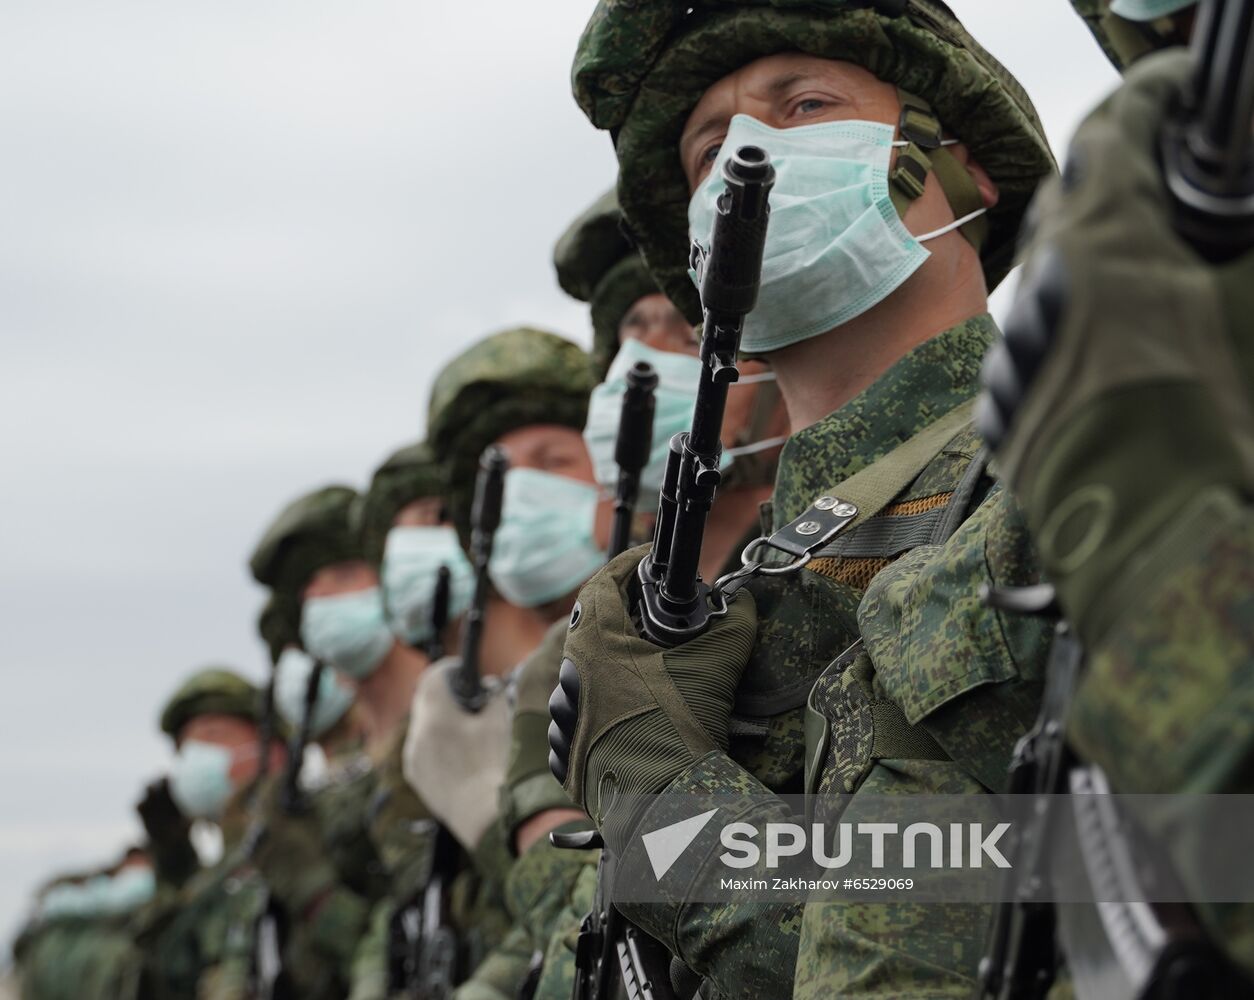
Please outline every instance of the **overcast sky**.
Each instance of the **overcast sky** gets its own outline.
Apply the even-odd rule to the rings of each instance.
[[[6,679],[0,728],[0,934],[13,929],[36,882],[60,868],[104,860],[139,830],[130,807],[143,783],[162,770],[169,753],[154,725],[158,707],[182,674],[211,661],[231,664],[260,680],[266,662],[252,625],[261,597],[243,563],[265,521],[296,493],[334,480],[360,485],[384,454],[422,434],[427,386],[439,366],[481,334],[527,321],[588,342],[586,312],[555,286],[550,249],[567,222],[613,180],[610,142],[589,126],[570,99],[567,70],[592,0],[337,3],[6,0],[0,13],[0,658]],[[951,0],[974,34],[1012,69],[1034,96],[1056,148],[1116,78],[1064,0]]]

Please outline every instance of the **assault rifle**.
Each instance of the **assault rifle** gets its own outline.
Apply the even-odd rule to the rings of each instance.
[[[495,532],[500,523],[505,475],[509,464],[505,451],[494,445],[489,445],[482,454],[476,482],[472,510],[472,532],[470,557],[475,576],[474,596],[463,620],[459,668],[450,678],[453,695],[466,711],[476,712],[482,707],[485,693],[479,671],[479,654],[490,582],[488,572]]]
[[[451,587],[451,573],[447,565],[441,565],[438,569],[432,605],[430,622],[431,636],[425,645],[424,651],[430,661],[434,662],[444,656],[443,633],[448,623],[450,615]]]
[[[672,438],[659,502],[652,552],[639,566],[640,599],[637,607],[643,636],[658,645],[671,647],[703,634],[716,610],[711,601],[711,587],[700,578],[699,563],[707,519],[720,481],[721,431],[729,386],[740,378],[736,362],[746,315],[755,307],[759,289],[774,169],[765,150],[755,146],[741,146],[725,161],[722,174],[727,187],[718,200],[709,248],[693,243],[691,262],[698,276],[704,320],[700,354],[702,365],[691,429]]]
[[[642,361],[633,365],[626,375],[627,388],[623,396],[615,447],[615,460],[619,470],[614,503],[614,513],[608,553],[610,560],[625,551],[630,542],[630,532],[639,492],[640,478],[651,454],[655,408],[655,393],[659,380],[652,366]]]

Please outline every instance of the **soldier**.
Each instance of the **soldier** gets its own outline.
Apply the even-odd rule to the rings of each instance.
[[[1023,209],[1053,162],[1034,111],[1020,87],[942,5],[925,2],[780,7],[749,1],[719,5],[599,4],[581,40],[574,67],[575,96],[596,125],[612,131],[620,165],[619,200],[651,271],[672,300],[695,321],[699,305],[687,272],[689,239],[706,244],[724,158],[745,143],[764,146],[778,170],[758,304],[747,321],[741,350],[765,357],[775,372],[791,421],[773,496],[774,527],[782,529],[828,493],[856,503],[859,526],[782,584],[757,581],[703,637],[665,653],[637,638],[620,589],[633,575],[642,553],[626,553],[580,592],[581,615],[564,647],[571,666],[554,698],[555,771],[616,849],[670,821],[663,803],[643,818],[615,806],[648,791],[743,794],[796,789],[853,793],[844,819],[855,821],[865,797],[1003,789],[1011,748],[1033,718],[1049,636],[1038,622],[1011,621],[979,602],[980,585],[1035,582],[1036,564],[1014,506],[986,474],[969,416],[980,359],[996,333],[986,296],[1006,272]],[[621,908],[725,996],[775,995],[795,965],[795,996],[970,996],[990,910],[977,904],[915,905],[816,899],[808,907],[674,901]],[[751,721],[769,736],[753,751],[730,738],[734,705],[765,692],[774,713]],[[746,805],[749,821],[774,817],[771,806]],[[801,738],[808,689],[809,740]]]
[[[1200,794],[1251,792],[1250,664],[1254,662],[1253,578],[1254,384],[1250,329],[1250,256],[1212,265],[1177,231],[1172,197],[1163,179],[1163,126],[1186,102],[1192,68],[1182,45],[1193,28],[1193,3],[1116,0],[1099,17],[1091,4],[1081,6],[1127,79],[1076,132],[1062,179],[1044,186],[1032,211],[1025,278],[1006,328],[1006,345],[988,358],[982,425],[1021,504],[1068,625],[1084,646],[1085,664],[1064,720],[1069,747],[1090,774],[1094,765],[1115,793]],[[1204,931],[1249,975],[1254,972],[1254,907],[1210,904],[1202,892],[1205,854],[1216,849],[1209,832],[1147,813],[1142,826],[1196,901]],[[1113,983],[1137,978],[1110,960],[1103,923],[1084,908],[1060,907],[1060,933],[1078,996],[1115,996]],[[1194,978],[1187,995],[1249,995],[1250,983],[1223,982],[1222,962],[1212,960],[1210,993]],[[1085,961],[1070,961],[1079,942]],[[1094,992],[1093,969],[1105,973]],[[1147,56],[1148,48],[1177,48]]]
[[[488,572],[494,589],[488,600],[480,667],[488,679],[510,674],[539,644],[554,621],[568,614],[575,590],[603,561],[608,528],[608,506],[595,485],[591,460],[581,435],[592,378],[586,355],[571,343],[546,332],[522,328],[491,336],[454,359],[435,380],[428,423],[432,442],[448,463],[450,510],[463,540],[470,540],[470,502],[481,453],[490,443],[500,445],[509,457],[501,519]],[[549,879],[518,874],[512,870],[502,821],[513,827],[512,816],[497,817],[496,798],[505,773],[511,726],[504,686],[493,683],[494,698],[474,716],[452,703],[443,675],[431,674],[419,688],[407,752],[407,777],[473,856],[484,875],[504,898],[509,871],[510,912],[517,925],[458,995],[512,994],[529,966],[536,939],[548,936],[528,925],[545,921],[531,895]],[[587,822],[558,789],[555,805],[565,812],[554,822]],[[418,710],[444,725],[422,727]],[[538,800],[527,805],[527,814],[542,807]],[[456,667],[450,660],[438,667],[442,671]]]
[[[369,933],[359,947],[354,961],[351,998],[361,1000],[451,988],[453,982],[431,982],[439,933],[455,932],[458,967],[436,974],[454,980],[475,965],[505,929],[505,917],[485,896],[475,870],[403,777],[402,750],[410,722],[408,714],[393,730],[388,750],[374,769],[375,791],[369,808],[368,831],[387,874],[388,892],[375,906]],[[471,569],[450,521],[445,471],[425,442],[399,448],[378,467],[354,519],[363,555],[379,571],[386,619],[396,639],[429,660],[457,642],[461,619],[470,601]],[[448,569],[447,605],[440,622],[436,592],[440,567]],[[448,926],[431,925],[432,902]]]
[[[245,835],[248,827],[247,808],[262,762],[258,754],[261,693],[243,677],[226,669],[208,668],[195,673],[181,685],[162,710],[160,726],[175,744],[176,752],[168,780],[168,794],[180,817],[213,823],[222,830],[224,846],[222,859],[163,892],[158,905],[146,912],[135,937],[144,955],[140,996],[157,998],[199,996],[229,998],[248,996],[251,988],[251,928],[264,909],[264,890],[250,866]],[[157,810],[150,795],[143,816],[146,827],[152,827]],[[266,764],[268,768],[282,765],[283,748],[275,745]]]
[[[28,1000],[110,1000],[134,994],[135,956],[129,924],[138,910],[152,899],[156,883],[150,859],[142,847],[129,849],[121,860],[98,872],[57,877],[38,892],[35,912],[15,943],[14,953],[22,996]]]

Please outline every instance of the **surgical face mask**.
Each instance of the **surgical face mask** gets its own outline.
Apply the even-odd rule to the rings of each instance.
[[[1151,21],[1174,14],[1195,4],[1197,0],[1113,0],[1109,8],[1112,13],[1129,20],[1141,22]]]
[[[274,699],[276,711],[291,727],[299,728],[304,717],[309,680],[314,668],[314,659],[300,650],[288,649],[282,653],[275,667]],[[333,668],[325,666],[321,673],[310,721],[309,732],[313,738],[321,737],[342,719],[354,700],[354,693],[344,685]]]
[[[627,373],[637,362],[645,361],[653,367],[659,379],[655,395],[655,412],[650,457],[640,477],[640,496],[645,497],[656,494],[661,488],[671,439],[674,433],[690,430],[702,362],[695,356],[652,348],[637,340],[629,340],[622,345],[603,382],[592,391],[584,439],[592,458],[597,483],[604,490],[612,493],[617,484],[619,469],[614,457]],[[782,443],[782,438],[724,450],[720,458],[720,468],[726,470],[737,454],[746,454]],[[755,376],[745,376],[731,385],[732,389],[774,379],[774,372]]]
[[[92,898],[94,894],[91,881],[80,884],[64,884],[53,887],[44,894],[39,909],[41,917],[46,920],[76,916],[84,916],[95,911]]]
[[[116,914],[131,912],[150,900],[154,894],[156,881],[153,868],[146,865],[125,867],[110,879],[104,893],[103,911]]]
[[[905,229],[888,192],[892,149],[908,143],[895,141],[896,129],[888,124],[860,121],[836,121],[784,129],[775,129],[745,115],[734,115],[713,168],[689,201],[690,238],[708,250],[712,233],[716,202],[725,188],[721,167],[734,150],[749,143],[766,149],[776,170],[757,307],[747,316],[741,347],[746,353],[768,353],[836,328],[882,302],[918,269],[930,254],[921,244],[952,231],[984,213],[982,209],[932,233],[916,237]]]
[[[388,625],[395,635],[413,646],[433,639],[432,613],[439,571],[442,566],[449,569],[449,618],[456,618],[469,608],[474,588],[474,572],[462,549],[455,529],[448,526],[403,526],[391,528],[387,536],[381,574],[384,606]]]
[[[395,640],[384,620],[381,592],[377,586],[362,590],[331,596],[306,599],[303,604],[301,623],[302,644],[309,653],[359,680],[366,678],[375,670],[393,646]]]
[[[183,742],[175,757],[169,773],[169,784],[171,796],[182,813],[189,818],[215,819],[220,817],[233,790],[229,773],[233,757],[231,750],[217,744],[188,739]]]
[[[594,542],[594,524],[599,494],[597,487],[563,476],[526,468],[513,468],[505,476],[501,521],[495,537],[488,571],[493,584],[506,600],[520,607],[534,607],[566,595],[588,579],[605,562],[605,554]]]

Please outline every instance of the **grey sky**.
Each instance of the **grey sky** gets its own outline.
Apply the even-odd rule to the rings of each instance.
[[[455,3],[214,2],[7,0],[0,14],[0,468],[0,657],[8,681],[0,732],[0,933],[15,925],[36,882],[59,868],[105,859],[138,831],[130,805],[168,754],[154,727],[157,707],[181,674],[205,662],[229,662],[260,679],[265,661],[252,625],[260,599],[243,562],[264,521],[297,492],[335,479],[359,485],[386,452],[420,435],[430,374],[478,335],[526,321],[588,341],[585,309],[562,296],[551,274],[550,249],[567,222],[613,179],[610,142],[587,125],[568,93],[569,60],[592,0]],[[1027,85],[1059,150],[1078,119],[1116,80],[1064,0],[952,0],[971,28]]]

